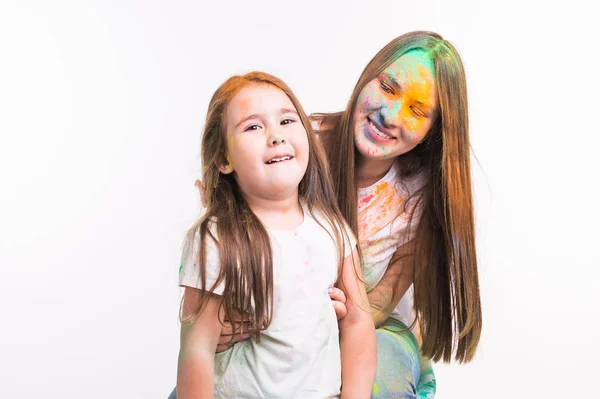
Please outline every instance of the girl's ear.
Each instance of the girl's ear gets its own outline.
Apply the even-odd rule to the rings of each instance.
[[[227,158],[227,164],[223,165],[220,165],[219,168],[220,172],[224,174],[229,174],[233,172],[234,170],[234,168],[228,155]]]

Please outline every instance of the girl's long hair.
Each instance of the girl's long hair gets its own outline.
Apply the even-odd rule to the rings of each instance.
[[[482,322],[474,231],[473,199],[472,195],[466,78],[461,58],[455,48],[438,34],[430,32],[412,32],[396,38],[384,47],[366,66],[355,87],[345,111],[331,114],[315,114],[310,116],[320,122],[323,129],[319,132],[326,149],[333,178],[336,183],[336,194],[342,213],[357,235],[357,188],[355,183],[356,151],[354,141],[354,111],[362,88],[402,55],[415,50],[425,50],[433,62],[438,95],[438,108],[437,117],[423,142],[409,152],[398,157],[403,179],[421,174],[425,176],[425,187],[412,195],[413,212],[409,212],[409,227],[415,213],[421,216],[411,227],[416,229],[413,242],[414,282],[414,304],[423,339],[422,353],[434,360],[450,361],[453,355],[458,362],[470,361],[474,356],[480,337]]]

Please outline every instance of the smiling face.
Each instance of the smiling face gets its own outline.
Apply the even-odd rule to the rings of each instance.
[[[251,84],[236,94],[228,105],[226,113],[226,131],[228,164],[220,167],[221,172],[226,174],[234,172],[238,185],[246,195],[272,199],[282,195],[288,195],[296,190],[306,171],[309,157],[309,147],[307,133],[292,102],[283,91],[271,85],[263,84]]]
[[[413,149],[426,135],[434,122],[437,112],[437,94],[432,62],[425,51],[414,50],[403,55],[390,65],[377,77],[365,85],[358,98],[354,114],[354,133],[355,145],[362,156],[371,159],[389,159],[403,154]]]

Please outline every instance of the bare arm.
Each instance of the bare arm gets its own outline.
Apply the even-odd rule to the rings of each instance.
[[[362,279],[362,272],[356,247],[351,254],[344,262],[341,280],[339,284],[340,288],[346,294],[346,301],[347,315],[339,321],[342,368],[342,387],[341,398],[369,398],[372,390],[376,368],[376,341],[373,320],[370,313],[368,300]]]
[[[368,297],[375,325],[377,327],[381,326],[390,315],[413,282],[413,259],[410,255],[414,244],[410,242],[399,247],[394,254],[384,275],[377,285],[368,293]]]
[[[413,267],[412,257],[409,256],[412,250],[410,247],[413,243],[408,243],[398,248],[391,260],[387,270],[380,281],[368,294],[368,296],[374,321],[376,327],[381,326],[385,322],[413,282]],[[418,391],[431,393],[431,398],[435,392],[436,382],[430,359],[421,355],[421,374]],[[414,334],[420,347],[422,343],[422,340],[418,322],[414,326]]]
[[[219,320],[219,309],[221,301],[221,296],[211,294],[205,306],[194,322],[189,325],[182,325],[181,330],[177,380],[177,395],[178,399],[187,398],[213,398],[214,370],[214,355],[221,330],[221,324]],[[201,291],[197,289],[186,287],[184,295],[183,317],[189,316],[196,307],[200,300]]]

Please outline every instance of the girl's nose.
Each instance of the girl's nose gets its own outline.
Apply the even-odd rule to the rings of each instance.
[[[387,105],[382,107],[380,111],[381,116],[382,120],[386,127],[399,127],[400,116],[400,112],[402,105],[401,101],[395,101],[387,103]]]
[[[281,144],[285,144],[285,140],[282,135],[281,135],[277,133],[273,133],[269,139],[269,143],[272,147],[273,146]]]

